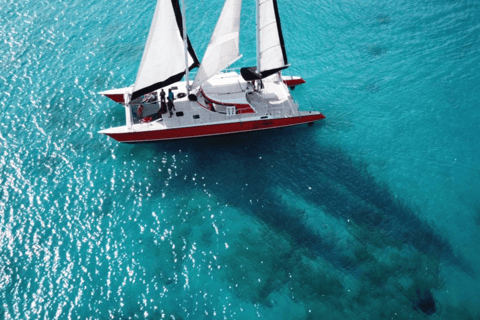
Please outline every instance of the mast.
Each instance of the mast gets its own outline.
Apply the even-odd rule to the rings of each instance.
[[[257,65],[257,73],[261,74],[260,73],[261,68],[260,49],[260,30],[259,26],[260,20],[260,0],[256,0],[256,45]]]
[[[191,94],[190,93],[189,76],[188,53],[188,40],[187,36],[186,19],[186,9],[185,5],[184,0],[182,0],[183,18],[183,38],[184,42],[185,58],[185,75],[186,83],[187,95]]]

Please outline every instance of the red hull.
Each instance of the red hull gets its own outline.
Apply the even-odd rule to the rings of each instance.
[[[109,98],[118,103],[124,103],[124,95],[122,94],[105,94],[105,96]]]
[[[150,142],[166,140],[180,139],[211,136],[235,133],[247,132],[285,127],[314,122],[325,118],[324,114],[316,114],[296,117],[275,119],[269,119],[230,123],[217,124],[168,129],[144,132],[133,132],[113,134],[106,134],[119,142],[135,143],[144,142]]]
[[[289,87],[293,87],[306,83],[306,81],[302,78],[298,79],[284,80],[284,83]]]

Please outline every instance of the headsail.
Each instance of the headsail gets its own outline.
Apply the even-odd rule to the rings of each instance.
[[[185,52],[184,47],[182,17],[178,0],[158,0],[142,59],[133,90],[132,100],[142,95],[176,82],[180,81],[185,73]],[[188,63],[190,70],[199,66],[199,61],[187,37],[188,43]]]
[[[240,20],[242,0],[227,0],[225,3],[218,21],[203,59],[199,70],[194,81],[193,88],[200,86],[205,81],[233,63],[235,61],[240,58],[239,47],[239,38]]]

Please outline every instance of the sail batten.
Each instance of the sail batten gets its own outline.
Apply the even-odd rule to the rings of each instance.
[[[227,67],[240,58],[239,47],[240,18],[241,10],[242,0],[227,0],[225,3],[205,54],[203,60],[192,87],[195,88],[199,86],[204,82],[219,72]]]
[[[177,82],[181,80],[185,73],[185,54],[182,16],[178,0],[158,0],[140,66],[134,86],[132,100],[142,95]],[[190,41],[187,36],[188,50],[187,55],[189,70],[199,66],[198,59],[191,45]]]

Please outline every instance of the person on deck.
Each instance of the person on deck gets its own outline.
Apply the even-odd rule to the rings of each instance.
[[[171,110],[175,110],[174,103],[173,105],[174,95],[170,87],[169,89],[168,94],[168,102],[167,102],[169,113],[170,111],[170,118],[173,114],[173,111]]]
[[[161,90],[160,95],[160,108],[159,112],[162,114],[167,113],[167,106],[165,98],[165,92],[162,88]]]
[[[137,115],[138,119],[144,118],[143,117],[143,105],[140,105],[137,109]]]
[[[165,103],[165,90],[164,92],[163,87],[160,92],[160,101],[161,103]]]
[[[156,93],[152,92],[151,93],[147,93],[147,94],[143,96],[142,101],[142,103],[147,103],[152,102],[156,100]]]
[[[175,108],[173,104],[174,99],[174,95],[171,89],[171,87],[168,92],[168,100],[171,101],[173,108],[174,110]]]

